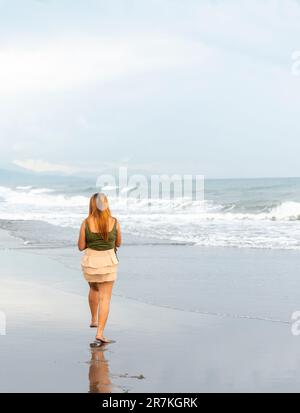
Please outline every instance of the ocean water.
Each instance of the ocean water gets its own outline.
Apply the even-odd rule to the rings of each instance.
[[[215,316],[269,321],[289,325],[292,312],[299,310],[298,276],[300,241],[300,179],[288,179],[210,180],[205,180],[205,195],[203,201],[190,199],[152,199],[150,208],[146,199],[127,198],[110,196],[111,209],[121,222],[126,248],[120,248],[119,255],[121,265],[119,278],[113,294],[153,305]],[[85,295],[86,285],[80,273],[80,253],[76,247],[79,226],[87,214],[90,195],[97,190],[93,182],[62,179],[35,181],[29,179],[6,182],[0,177],[0,226],[24,242],[18,241],[17,246],[25,254],[45,255],[49,258],[49,277],[39,275],[38,271],[29,271],[27,277],[33,281],[44,282],[56,288]],[[60,262],[67,271],[52,268],[51,261]],[[9,263],[12,256],[8,250],[6,254]]]
[[[267,179],[240,179],[204,180],[204,200],[195,200],[193,195],[190,197],[170,199],[151,199],[151,206],[147,198],[138,199],[131,195],[130,188],[123,188],[120,197],[110,196],[111,212],[118,217],[124,232],[147,239],[204,246],[300,250],[300,178],[269,178]],[[49,179],[45,177],[30,180],[30,176],[23,180],[19,176],[15,179],[0,178],[0,214],[1,226],[13,229],[14,222],[18,222],[18,230],[24,241],[30,243],[33,235],[29,231],[34,231],[35,243],[39,240],[44,244],[53,242],[53,232],[49,231],[38,231],[32,226],[25,224],[36,220],[44,225],[53,224],[65,244],[74,243],[73,235],[87,215],[89,198],[91,194],[99,190],[93,181],[61,178]],[[103,191],[110,195],[110,187],[105,187]]]

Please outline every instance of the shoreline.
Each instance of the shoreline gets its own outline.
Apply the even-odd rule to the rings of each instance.
[[[5,232],[19,243],[20,247],[31,249],[53,249],[62,248],[76,248],[76,241],[78,236],[79,228],[65,226],[61,226],[57,224],[51,224],[42,220],[0,219],[0,230]],[[134,245],[162,245],[187,246],[202,249],[238,250],[270,251],[279,252],[290,251],[299,254],[300,250],[298,246],[286,248],[278,246],[274,247],[247,245],[218,245],[198,244],[194,241],[189,241],[171,240],[167,238],[163,239],[155,237],[138,235],[127,232],[123,230],[123,245],[127,246]],[[49,233],[49,237],[39,238],[43,232]],[[296,221],[286,221],[291,225]],[[35,234],[36,231],[39,235]]]
[[[195,312],[143,301],[139,294],[139,285],[133,290],[137,279],[129,271],[134,259],[141,284],[147,290],[156,280],[155,276],[145,284],[149,258],[156,272],[162,267],[162,272],[156,275],[161,287],[180,298],[183,292],[177,287],[178,279],[174,278],[171,285],[166,277],[165,268],[174,269],[164,257],[181,260],[181,247],[172,245],[158,246],[159,256],[155,246],[141,245],[137,251],[135,246],[125,245],[122,250],[122,267],[116,286],[122,290],[122,285],[129,285],[136,294],[135,300],[118,294],[118,289],[113,293],[106,334],[117,342],[94,350],[89,347],[94,338],[95,332],[89,328],[89,312],[87,300],[87,286],[72,254],[60,248],[60,256],[53,250],[11,249],[15,240],[10,239],[8,233],[0,230],[0,254],[2,261],[0,288],[0,310],[5,312],[7,320],[7,334],[0,337],[0,360],[2,368],[0,374],[0,392],[177,392],[227,392],[300,391],[300,374],[297,367],[300,362],[299,338],[291,334],[291,324],[287,318],[281,323],[251,318],[226,317],[224,313],[214,314]],[[231,268],[236,256],[232,251],[208,250],[199,258],[186,256],[188,251],[194,251],[188,247],[182,252],[193,269],[202,264],[202,270],[209,271],[209,264],[226,274],[227,268]],[[213,304],[217,306],[220,298],[227,295],[216,295],[221,278],[208,278],[210,282],[202,280],[202,289],[198,292],[201,302],[212,293]],[[253,250],[246,258],[251,263],[257,255]],[[217,257],[225,265],[220,269]],[[245,286],[245,295],[252,292]],[[259,260],[266,255],[260,253]],[[138,254],[138,260],[132,254]]]

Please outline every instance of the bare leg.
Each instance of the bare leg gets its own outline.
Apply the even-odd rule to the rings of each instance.
[[[91,326],[97,326],[98,324],[98,317],[99,297],[99,288],[98,283],[89,283],[90,289],[88,299],[89,299],[89,303],[91,314]]]
[[[100,303],[99,307],[98,326],[97,334],[96,338],[103,340],[101,341],[110,342],[107,338],[103,336],[104,329],[106,324],[109,312],[110,307],[110,303],[113,285],[115,281],[106,281],[108,282],[104,282],[97,284],[99,285],[100,293]]]

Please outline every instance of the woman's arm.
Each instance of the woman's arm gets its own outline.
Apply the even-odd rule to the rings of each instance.
[[[115,245],[117,248],[120,247],[120,246],[122,242],[122,238],[120,225],[118,221],[117,222],[117,235]]]
[[[83,221],[83,222],[80,229],[78,241],[78,248],[81,252],[82,251],[86,249],[86,244],[85,227],[85,221]]]

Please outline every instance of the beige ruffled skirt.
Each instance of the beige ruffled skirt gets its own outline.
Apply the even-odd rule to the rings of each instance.
[[[99,282],[112,281],[116,280],[117,276],[118,264],[118,260],[116,255],[114,249],[100,251],[87,248],[81,260],[81,265],[84,277],[89,282]]]

